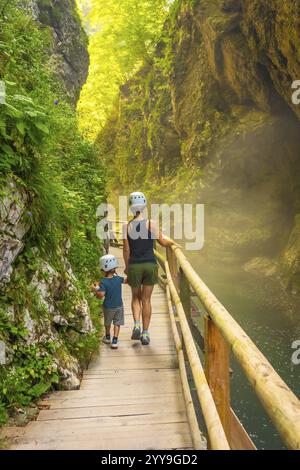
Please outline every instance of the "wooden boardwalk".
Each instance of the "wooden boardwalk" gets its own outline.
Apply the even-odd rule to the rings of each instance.
[[[68,449],[120,450],[181,449],[192,449],[192,441],[182,389],[176,351],[172,333],[165,294],[161,288],[156,285],[153,296],[153,314],[151,326],[151,345],[145,348],[138,342],[131,341],[132,317],[130,305],[131,298],[130,287],[124,286],[123,295],[126,317],[125,326],[121,330],[119,350],[113,350],[108,346],[102,344],[99,358],[95,358],[88,369],[84,374],[80,390],[54,392],[42,403],[50,409],[40,411],[37,421],[29,423],[25,428],[6,428],[6,434],[10,439],[10,449],[49,449],[53,450]],[[121,250],[111,249],[120,260],[122,272]]]

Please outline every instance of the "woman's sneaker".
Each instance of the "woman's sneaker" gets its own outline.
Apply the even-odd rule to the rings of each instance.
[[[138,340],[136,341],[140,340],[141,336],[141,330],[140,326],[134,326],[134,327],[131,338],[133,340]]]
[[[114,349],[118,349],[118,338],[115,338],[115,336],[112,340],[111,344],[111,348]]]
[[[102,337],[102,342],[105,344],[111,344],[111,336],[109,335],[104,335],[103,339]]]
[[[141,337],[141,341],[142,345],[144,345],[145,346],[150,344],[150,337],[148,333],[142,333]]]

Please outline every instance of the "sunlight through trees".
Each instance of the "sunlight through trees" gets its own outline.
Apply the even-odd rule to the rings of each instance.
[[[115,102],[120,86],[133,76],[142,64],[150,61],[156,45],[159,40],[170,2],[166,0],[125,0],[121,2],[117,0],[79,0],[78,4],[84,16],[86,28],[90,36],[90,44],[89,48],[91,64],[88,81],[83,89],[78,107],[82,130],[90,137],[94,138],[105,122]]]

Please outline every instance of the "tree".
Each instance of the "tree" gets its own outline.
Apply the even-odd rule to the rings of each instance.
[[[167,15],[170,1],[165,0],[109,0],[81,0],[80,5],[84,12],[88,12],[85,18],[87,27],[90,37],[90,45],[89,49],[91,60],[89,79],[82,92],[78,108],[82,128],[90,137],[95,137],[100,129],[104,125],[118,94],[119,87],[134,75],[141,66],[150,61],[161,34],[163,25]]]

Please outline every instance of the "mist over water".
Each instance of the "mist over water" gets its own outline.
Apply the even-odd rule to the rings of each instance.
[[[217,265],[206,258],[204,252],[186,252],[187,256],[202,279],[254,342],[294,393],[299,396],[300,380],[300,366],[293,365],[291,358],[293,352],[292,345],[293,340],[300,339],[299,311],[294,304],[294,310],[287,311],[277,286],[268,281],[264,282],[253,274],[247,273],[238,265],[225,266],[221,263]],[[257,398],[252,388],[234,358],[232,357],[231,366],[234,371],[231,380],[231,398],[232,406],[242,423],[256,445],[260,449],[284,449],[284,446],[278,434]]]

